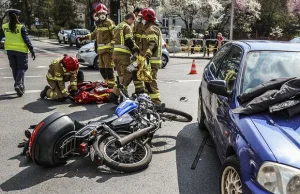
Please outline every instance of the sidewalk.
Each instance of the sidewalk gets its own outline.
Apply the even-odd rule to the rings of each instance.
[[[57,39],[50,39],[47,37],[40,37],[29,35],[30,40],[38,41],[46,43],[54,44],[58,45],[59,44]]]
[[[185,52],[181,52],[179,53],[171,53],[169,54],[170,58],[181,58],[196,59],[205,59],[209,60],[213,57],[212,53],[209,57],[205,56],[207,57],[203,57],[203,53],[202,52],[200,53],[198,52],[194,54],[192,54]]]

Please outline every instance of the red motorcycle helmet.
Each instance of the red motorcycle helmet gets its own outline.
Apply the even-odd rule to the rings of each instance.
[[[74,58],[67,55],[64,55],[64,59],[63,57],[62,62],[67,71],[75,71],[79,69],[79,63],[77,59],[78,58]]]
[[[150,21],[154,21],[158,18],[156,18],[156,14],[154,10],[151,8],[146,8],[142,9],[141,13],[143,17],[147,22]]]
[[[108,13],[108,9],[104,4],[100,4],[98,5],[97,5],[95,9],[96,13],[103,13],[107,14]]]

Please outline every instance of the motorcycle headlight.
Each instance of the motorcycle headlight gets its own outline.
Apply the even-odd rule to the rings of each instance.
[[[272,162],[265,162],[260,168],[257,176],[257,180],[259,184],[267,190],[275,194],[299,194],[300,192],[300,170],[292,167]]]

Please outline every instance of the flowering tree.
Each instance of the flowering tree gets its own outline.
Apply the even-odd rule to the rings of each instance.
[[[235,3],[234,25],[234,29],[238,31],[247,32],[251,32],[251,27],[255,22],[256,20],[260,18],[260,11],[261,7],[260,3],[256,0],[236,0]],[[231,11],[231,5],[232,1],[230,0],[219,0],[221,1],[224,8],[222,22],[217,25],[217,27],[219,31],[223,31],[229,28],[230,19]]]
[[[221,13],[223,9],[222,5],[217,1],[219,0],[164,0],[161,7],[160,8],[160,12],[166,15],[174,15],[180,18],[184,21],[187,31],[191,33],[193,26],[194,23],[208,23],[206,24],[212,23],[216,21],[222,17]]]

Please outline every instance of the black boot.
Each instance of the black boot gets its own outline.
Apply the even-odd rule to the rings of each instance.
[[[23,92],[21,87],[20,86],[16,86],[15,89],[16,92],[19,97],[22,97],[23,96]]]
[[[113,103],[117,105],[119,104],[118,98],[119,98],[116,94],[112,93],[110,93],[108,97],[109,102]]]
[[[47,99],[47,92],[50,88],[51,90],[51,87],[47,85],[48,86],[45,86],[44,90],[41,91],[40,96],[42,99]]]

